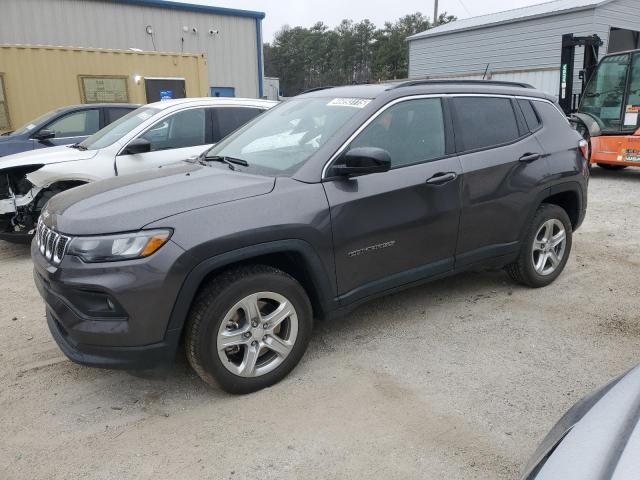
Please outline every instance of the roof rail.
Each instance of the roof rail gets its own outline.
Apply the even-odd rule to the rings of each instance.
[[[389,90],[406,87],[437,84],[450,84],[454,85],[458,84],[463,85],[486,85],[507,86],[523,88],[536,88],[531,85],[526,83],[505,81],[483,80],[473,80],[451,79],[424,79],[420,80],[411,80],[392,85]]]
[[[316,87],[308,89],[303,91],[298,94],[299,95],[305,94],[317,91],[319,91],[327,89],[336,88],[333,86],[319,86],[321,87]]]

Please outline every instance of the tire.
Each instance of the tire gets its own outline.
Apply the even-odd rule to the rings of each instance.
[[[506,271],[515,282],[534,288],[544,287],[554,282],[562,272],[570,255],[572,244],[572,224],[565,210],[557,205],[549,204],[542,204],[538,209],[526,231],[518,257],[514,262],[506,266]],[[564,243],[553,246],[554,242],[559,241],[561,237],[560,232],[562,228],[564,232]],[[547,240],[544,233],[551,231],[551,237]]]
[[[609,171],[617,171],[622,170],[627,168],[627,166],[625,165],[611,164],[602,163],[598,163],[599,167]]]
[[[291,276],[275,268],[261,265],[254,265],[235,268],[222,273],[203,286],[193,302],[187,321],[185,347],[188,361],[197,374],[209,385],[218,385],[225,391],[235,394],[245,394],[254,392],[279,382],[298,364],[308,345],[313,327],[313,315],[310,301],[303,287]],[[270,317],[275,325],[278,317],[283,318],[274,331],[264,329]]]

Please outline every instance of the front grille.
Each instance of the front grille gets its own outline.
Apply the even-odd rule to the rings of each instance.
[[[45,225],[41,217],[38,221],[36,232],[36,242],[41,254],[49,261],[55,264],[59,264],[64,257],[70,238],[62,235],[56,232]]]

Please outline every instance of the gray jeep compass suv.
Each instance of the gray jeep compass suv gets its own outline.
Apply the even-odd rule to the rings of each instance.
[[[228,392],[247,393],[271,385],[286,376],[300,360],[311,337],[313,319],[340,314],[371,298],[469,269],[502,266],[517,283],[540,288],[553,282],[565,267],[571,249],[573,232],[581,225],[587,204],[588,167],[584,155],[586,146],[550,97],[525,85],[484,82],[417,82],[321,89],[288,100],[232,134],[196,160],[137,175],[119,177],[70,190],[52,198],[42,213],[32,247],[36,284],[45,300],[49,328],[63,352],[74,361],[93,366],[132,369],[149,368],[174,359],[179,345],[184,344],[189,362],[206,383],[217,383]]]

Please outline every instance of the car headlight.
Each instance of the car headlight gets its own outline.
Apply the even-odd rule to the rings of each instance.
[[[74,237],[68,245],[67,255],[73,255],[81,258],[84,262],[91,263],[120,261],[148,257],[157,251],[168,241],[172,234],[172,230],[150,230],[139,232],[90,237]]]

